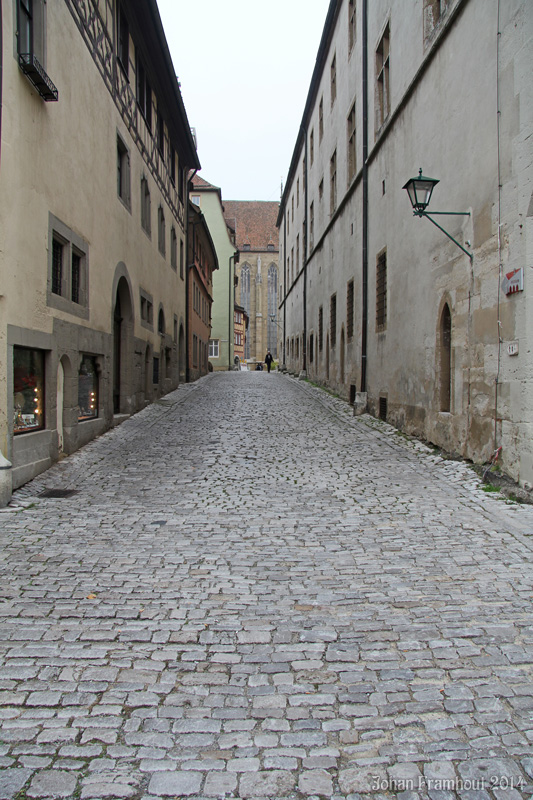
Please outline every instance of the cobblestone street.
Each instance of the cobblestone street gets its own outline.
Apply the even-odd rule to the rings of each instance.
[[[533,636],[532,591],[533,509],[484,492],[474,471],[398,434],[392,427],[369,417],[353,417],[351,407],[308,384],[277,373],[216,373],[174,392],[60,463],[14,494],[12,506],[0,514],[2,570],[0,610],[0,800],[59,798],[158,800],[168,798],[251,798],[258,800],[326,798],[515,800],[533,793]],[[65,498],[41,498],[44,489],[77,490]]]

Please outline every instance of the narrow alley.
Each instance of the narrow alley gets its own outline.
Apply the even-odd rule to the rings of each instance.
[[[532,590],[533,510],[484,491],[475,473],[462,463],[449,461],[370,416],[353,417],[350,406],[305,382],[266,372],[219,372],[181,387],[62,461],[14,494],[11,506],[0,514],[2,567],[0,613],[0,800],[64,798],[158,800],[166,798],[337,798],[454,798],[512,800],[533,792],[533,663]],[[46,489],[67,496],[44,497]]]

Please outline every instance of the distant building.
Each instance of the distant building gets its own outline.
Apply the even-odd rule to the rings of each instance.
[[[278,261],[279,253],[276,221],[279,210],[279,203],[258,201],[224,201],[224,214],[227,222],[235,232],[236,244],[240,252],[240,259],[236,271],[238,281],[236,289],[237,302],[244,308],[249,318],[244,357],[246,361],[263,361],[268,348],[276,360],[278,356],[278,303],[279,271]]]
[[[533,123],[533,8],[530,0],[501,3],[496,0],[390,0],[386,3],[349,0],[331,0],[279,213],[280,261],[283,265],[281,322],[288,369],[306,374],[404,431],[479,463],[487,462],[500,447],[499,464],[518,482],[533,484]],[[439,181],[427,210],[460,214],[415,219],[404,185],[422,173]]]
[[[219,268],[213,276],[213,297],[211,338],[209,344],[209,359],[214,371],[234,369],[234,301],[235,265],[238,255],[234,239],[234,231],[229,228],[224,217],[221,189],[209,183],[198,175],[192,177],[191,201],[197,205],[205,216],[216,251]]]
[[[234,360],[237,366],[237,358],[240,366],[245,360],[245,354],[246,342],[249,319],[246,310],[241,306],[235,304],[234,309]]]
[[[0,448],[12,464],[12,485],[16,488],[50,466],[62,452],[68,454],[157,397],[176,387],[185,373],[185,335],[186,313],[185,276],[187,174],[200,166],[155,0],[129,2],[10,0],[2,5],[3,64],[0,72],[2,104],[0,195],[0,270],[1,274],[0,323]]]
[[[187,380],[193,381],[207,374],[209,343],[211,336],[211,312],[213,300],[213,272],[218,269],[216,250],[205,218],[198,206],[190,201],[189,206],[187,280],[188,301],[187,318],[188,342],[188,371]]]

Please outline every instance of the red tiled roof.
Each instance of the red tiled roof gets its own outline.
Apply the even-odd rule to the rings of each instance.
[[[244,245],[249,245],[249,251],[266,251],[269,245],[273,245],[276,252],[278,251],[278,231],[276,227],[276,222],[279,210],[279,203],[270,201],[223,201],[225,221],[236,231],[236,245],[241,251]]]
[[[193,186],[199,189],[203,188],[216,189],[218,190],[219,188],[210,183],[197,174],[195,174],[192,179]]]

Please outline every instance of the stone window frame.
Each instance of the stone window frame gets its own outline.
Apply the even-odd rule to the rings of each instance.
[[[376,261],[376,332],[381,333],[386,331],[387,323],[387,249],[385,248],[377,254]]]
[[[348,186],[350,185],[356,174],[357,167],[356,148],[356,101],[354,100],[347,118],[347,148]]]
[[[337,294],[333,293],[330,298],[330,348],[333,349],[336,347],[336,336],[337,314]]]
[[[346,329],[346,334],[348,341],[352,339],[354,335],[354,289],[355,285],[353,277],[347,283]]]
[[[334,106],[337,95],[337,79],[336,56],[336,52],[335,52],[332,59],[330,67],[330,83],[331,105],[331,109]]]
[[[153,324],[153,296],[141,287],[139,288],[140,305],[140,318],[141,326],[153,332],[154,329]]]
[[[149,182],[147,176],[143,173],[141,177],[140,188],[141,186],[141,228],[151,240],[151,196]]]
[[[66,224],[49,211],[48,243],[47,306],[83,319],[89,319],[89,246],[87,241],[77,234]],[[68,266],[63,268],[60,294],[52,291],[53,269],[53,245],[54,241],[59,243],[63,249],[63,264]],[[72,301],[73,279],[73,256],[78,258],[79,271],[78,302]]]
[[[348,5],[348,50],[350,55],[352,53],[356,40],[357,31],[356,18],[356,0],[349,0]]]
[[[337,208],[337,151],[336,147],[330,159],[330,214],[333,215]]]
[[[158,207],[158,212],[157,216],[158,220],[158,250],[162,257],[166,257],[166,224],[164,210],[162,203]]]
[[[376,95],[376,132],[379,131],[390,116],[391,110],[390,71],[390,45],[391,33],[390,18],[385,25],[377,47],[375,60],[376,64],[376,85],[375,89]]]
[[[172,269],[177,272],[177,261],[178,257],[177,252],[177,240],[178,242],[175,226],[172,224],[170,234],[170,264]]]

